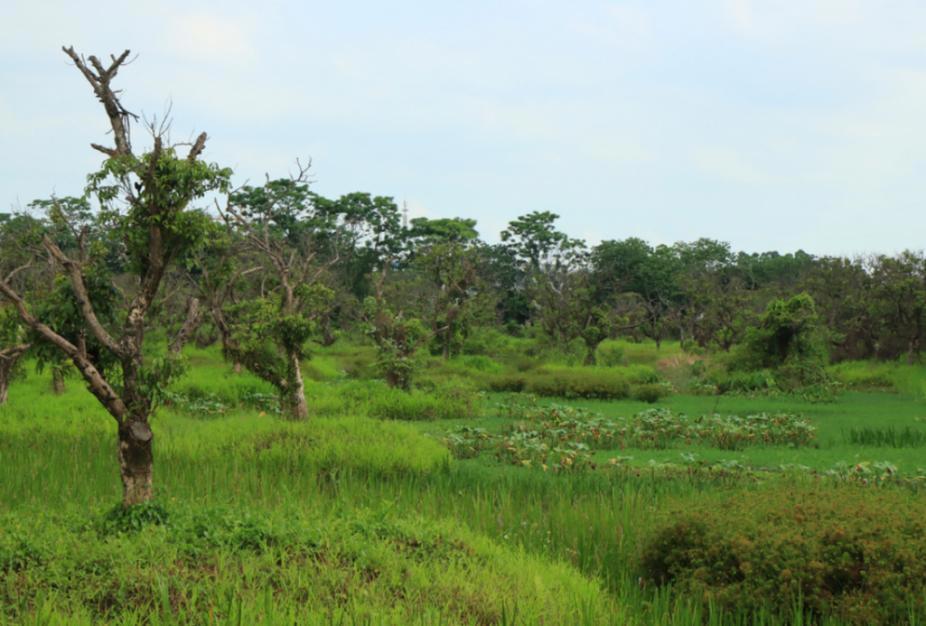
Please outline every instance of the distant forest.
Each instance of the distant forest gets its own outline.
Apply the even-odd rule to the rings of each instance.
[[[459,353],[474,327],[494,324],[512,334],[531,332],[556,345],[582,344],[593,364],[596,346],[609,337],[681,341],[684,347],[728,351],[740,342],[772,301],[804,293],[811,297],[833,359],[920,359],[926,318],[926,258],[919,252],[846,258],[805,253],[735,252],[728,243],[710,239],[655,246],[637,238],[603,241],[594,247],[559,230],[554,212],[533,212],[512,220],[495,245],[480,240],[475,219],[405,219],[393,199],[359,192],[329,200],[311,191],[303,176],[233,191],[219,216],[195,212],[206,230],[169,274],[159,319],[179,324],[189,296],[198,296],[209,314],[198,332],[201,341],[211,333],[234,353],[234,336],[253,323],[252,304],[280,288],[305,292],[301,305],[318,341],[325,343],[365,323],[374,333],[396,332],[395,320],[416,320],[433,352],[449,357]],[[41,234],[52,234],[61,249],[94,251],[95,276],[118,280],[132,262],[126,233],[107,224],[107,211],[93,211],[85,198],[61,198],[33,203],[31,213],[0,216],[0,256],[8,269],[40,249]],[[34,265],[17,278],[28,292],[54,289],[53,271]],[[248,360],[241,345],[248,342],[239,338],[239,359]]]

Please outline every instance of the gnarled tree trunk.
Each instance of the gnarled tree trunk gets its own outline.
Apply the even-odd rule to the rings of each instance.
[[[8,367],[7,362],[3,360],[0,360],[0,406],[5,405],[8,400],[8,393],[12,367]]]
[[[297,355],[290,355],[290,378],[285,393],[289,395],[285,403],[284,410],[289,416],[295,419],[303,420],[308,418],[308,408],[305,393],[305,387],[301,370],[301,364]]]
[[[128,418],[118,427],[118,456],[123,487],[123,506],[130,506],[148,501],[153,497],[152,478],[153,459],[152,448],[153,434],[146,419],[141,417]]]

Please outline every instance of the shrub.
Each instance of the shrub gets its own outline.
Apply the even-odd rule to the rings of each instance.
[[[654,403],[667,396],[671,393],[671,388],[668,384],[662,383],[643,383],[645,384],[633,385],[630,393],[633,398],[637,400],[649,403]]]
[[[827,332],[817,313],[814,301],[808,294],[804,293],[786,299],[778,299],[771,301],[756,325],[748,329],[745,341],[738,353],[734,365],[739,369],[750,371],[767,369],[774,371],[777,385],[786,390],[794,390],[805,386],[823,383],[828,380],[825,368],[828,362]]]
[[[770,608],[783,615],[790,614],[799,602],[811,616],[832,616],[851,624],[905,624],[913,614],[923,617],[926,587],[926,503],[902,491],[782,484],[763,490],[687,500],[664,513],[644,542],[638,562],[644,579],[659,585],[671,583],[675,590],[734,612]]]
[[[523,373],[519,374],[504,374],[492,377],[488,381],[487,385],[489,390],[499,392],[509,392],[518,393],[524,391],[527,384],[527,377]]]
[[[444,441],[454,458],[461,459],[475,458],[477,456],[493,442],[493,437],[486,429],[464,426],[453,432],[447,434]]]
[[[625,350],[623,346],[617,342],[613,341],[604,341],[597,349],[597,353],[596,358],[599,365],[610,367],[624,365],[625,357]]]
[[[103,517],[101,528],[101,532],[113,532],[128,533],[137,532],[148,525],[162,525],[168,523],[168,512],[159,504],[151,501],[127,507],[118,504]]]
[[[618,368],[566,367],[554,368],[545,368],[514,374],[505,374],[488,378],[488,387],[493,391],[516,392],[528,392],[538,396],[592,399],[624,399],[632,396],[633,386],[659,383],[658,377],[652,368],[644,366],[631,366]],[[666,388],[658,390],[650,389],[640,392],[648,397],[665,395]]]
[[[779,389],[774,374],[769,370],[758,370],[756,371],[736,371],[715,376],[710,382],[716,387],[718,393],[749,394],[773,392]]]
[[[472,418],[479,413],[481,406],[481,397],[469,389],[457,387],[436,388],[431,393],[420,391],[404,392],[397,390],[385,390],[372,398],[367,409],[368,415],[377,419],[418,421],[425,420]]]
[[[571,398],[604,399],[621,399],[629,397],[630,391],[630,384],[624,376],[608,372],[561,370],[554,372],[542,372],[528,378],[525,386],[525,390],[540,396],[548,396]]]
[[[472,370],[478,373],[496,373],[502,371],[502,366],[497,362],[487,356],[481,355],[464,355],[454,360],[465,370]]]

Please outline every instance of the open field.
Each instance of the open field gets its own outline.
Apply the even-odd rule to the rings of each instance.
[[[783,13],[752,2],[694,3],[429,3],[352,5],[163,3],[145,14],[105,2],[46,11],[12,0],[4,85],[27,87],[0,101],[6,199],[0,214],[0,624],[448,626],[926,626],[926,258],[914,137],[919,117],[923,11],[809,3]],[[130,46],[106,51],[48,44],[63,35]],[[100,117],[96,124],[71,92],[79,83]]]
[[[463,425],[500,433],[518,420],[503,415],[504,394],[485,393],[470,417],[402,422],[363,417],[385,391],[371,382],[345,380],[339,369],[344,357],[364,350],[338,344],[309,362],[318,379],[308,387],[328,416],[292,423],[246,403],[259,401],[261,382],[247,374],[233,374],[213,350],[190,352],[191,371],[173,387],[189,396],[195,388],[203,399],[161,408],[155,421],[157,505],[125,517],[110,511],[119,498],[114,427],[93,398],[73,379],[62,396],[50,394],[47,377],[32,374],[12,385],[10,405],[0,408],[0,556],[2,620],[12,623],[218,623],[627,624],[774,623],[792,617],[761,608],[737,616],[692,596],[641,582],[641,549],[663,512],[709,500],[721,503],[745,492],[799,500],[821,489],[850,499],[888,493],[921,501],[916,485],[872,487],[822,474],[837,465],[887,461],[902,475],[922,475],[924,442],[909,448],[852,444],[849,433],[863,428],[926,431],[926,402],[919,396],[883,391],[848,391],[830,403],[812,403],[786,396],[758,397],[671,395],[655,404],[686,414],[779,412],[802,413],[816,428],[816,439],[809,447],[752,446],[736,450],[675,443],[664,449],[596,449],[599,469],[556,472],[510,465],[487,451],[471,459],[453,459],[442,440]],[[566,403],[612,417],[633,415],[654,405],[631,400],[620,401],[545,399],[539,404]],[[686,467],[681,454],[693,454],[698,461],[735,462],[762,472],[666,471],[665,463]],[[374,384],[367,399],[337,390]],[[782,464],[800,464],[821,472],[776,471]],[[910,597],[914,624],[923,604]],[[606,464],[613,456],[627,457],[617,469]],[[843,622],[818,615],[819,623]]]

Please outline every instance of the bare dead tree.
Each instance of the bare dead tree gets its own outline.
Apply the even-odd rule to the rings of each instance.
[[[156,405],[157,387],[167,383],[169,374],[146,369],[143,351],[146,317],[157,296],[168,266],[187,241],[189,233],[177,231],[190,227],[180,219],[191,200],[226,186],[229,172],[199,161],[208,136],[200,133],[184,157],[177,157],[173,146],[166,146],[164,137],[155,130],[152,150],[140,155],[134,154],[130,138],[130,125],[137,118],[123,106],[112,82],[130,57],[128,50],[104,63],[94,56],[82,57],[71,47],[64,47],[64,51],[90,85],[108,117],[114,146],[90,145],[108,157],[101,177],[115,180],[126,208],[121,215],[122,223],[135,239],[136,289],[126,302],[121,328],[107,328],[100,320],[88,289],[85,273],[88,263],[81,244],[77,257],[69,256],[46,234],[42,245],[58,272],[66,276],[77,302],[87,331],[119,365],[122,374],[116,378],[107,375],[82,342],[74,343],[36,316],[22,294],[13,288],[9,279],[0,281],[0,294],[14,306],[23,324],[43,340],[56,347],[72,361],[91,392],[114,418],[118,427],[118,457],[123,487],[123,505],[128,506],[149,500],[152,496],[153,435],[148,421]],[[186,338],[182,330],[172,341],[173,346],[181,345]],[[101,202],[116,200],[98,193]]]

